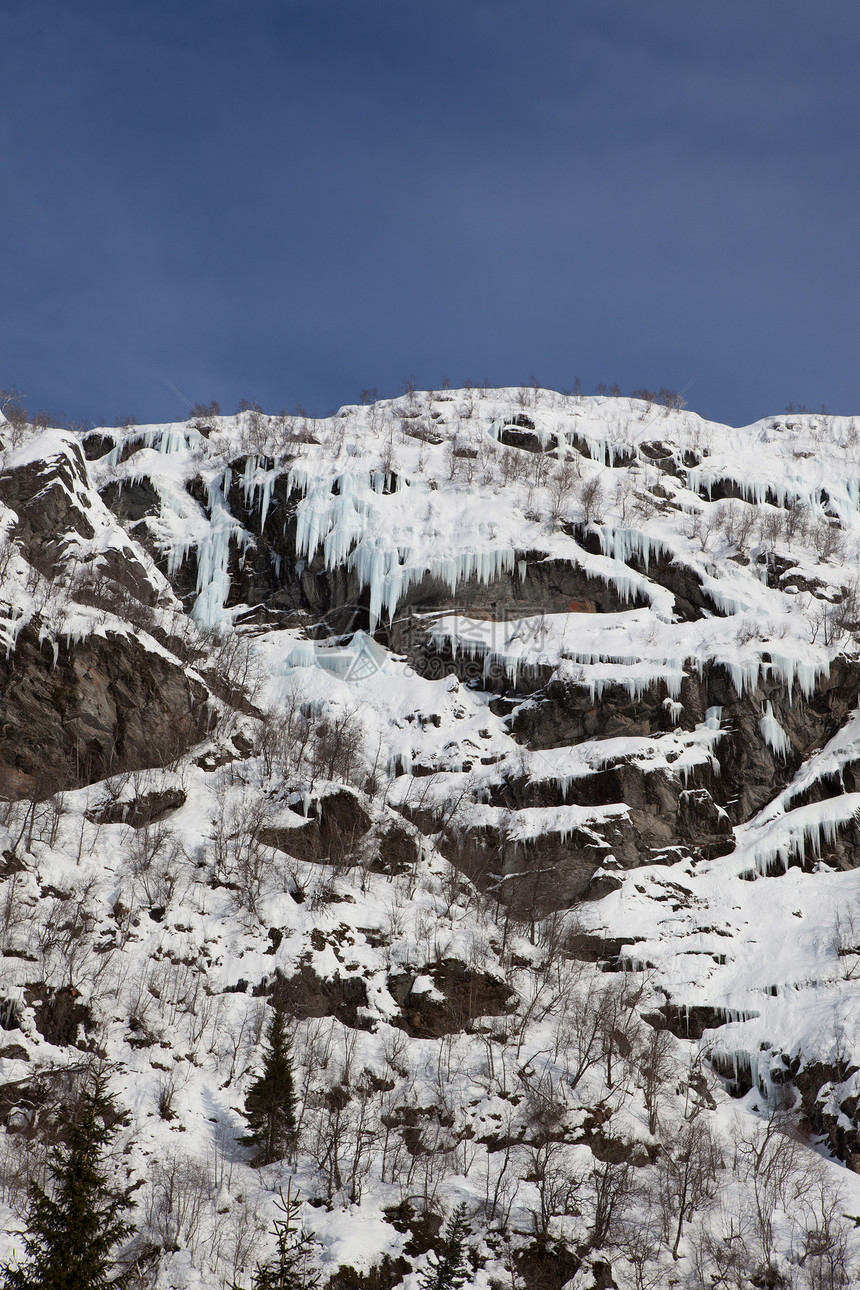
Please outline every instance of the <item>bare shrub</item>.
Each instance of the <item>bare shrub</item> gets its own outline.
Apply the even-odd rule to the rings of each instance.
[[[20,543],[15,539],[11,538],[5,530],[0,537],[0,584],[4,581],[9,573],[11,564],[21,553]]]
[[[526,455],[523,451],[512,448],[506,448],[500,453],[499,461],[502,485],[507,485],[522,479],[527,467]]]
[[[618,1245],[632,1272],[633,1290],[662,1290],[667,1282],[667,1274],[661,1258],[662,1252],[659,1229],[651,1218],[638,1214],[628,1219],[622,1219]],[[702,1285],[708,1284],[703,1278]]]
[[[550,505],[550,518],[553,523],[558,523],[566,516],[569,506],[575,495],[580,475],[577,459],[566,459],[557,466],[551,475],[548,486]]]
[[[12,447],[18,447],[27,425],[27,416],[23,401],[26,395],[13,388],[0,390],[0,411],[4,418]]]
[[[258,1256],[261,1243],[268,1226],[261,1218],[255,1206],[245,1202],[245,1198],[241,1197],[238,1203],[233,1204],[226,1218],[223,1244],[230,1253],[225,1254],[232,1272],[231,1284],[235,1283],[238,1279],[255,1261]]]
[[[630,391],[630,397],[634,399],[638,399],[643,401],[647,404],[646,413],[650,413],[652,405],[657,401],[657,395],[655,392],[645,388],[635,389]]]
[[[665,407],[667,411],[682,411],[686,406],[686,402],[679,392],[665,387],[661,387],[658,396],[659,403]]]
[[[831,1186],[820,1170],[811,1187],[807,1190],[803,1206],[803,1216],[796,1244],[799,1267],[803,1268],[804,1283],[808,1290],[839,1290],[850,1285],[852,1279],[849,1272],[849,1225],[841,1213],[843,1198],[840,1192]]]
[[[543,452],[527,453],[528,471],[532,486],[536,489],[540,489],[546,486],[550,473],[552,459]]]
[[[613,1064],[617,1058],[632,1054],[632,1030],[635,1026],[634,1000],[621,981],[607,985],[594,974],[589,974],[578,987],[565,993],[561,1000],[555,1043],[555,1059],[562,1062],[566,1080],[571,1089],[576,1088],[588,1071],[605,1062],[608,1082],[613,1083]]]
[[[603,489],[599,477],[595,475],[586,480],[581,486],[578,499],[582,510],[584,525],[602,523],[603,511],[605,501]]]
[[[148,824],[135,831],[128,847],[129,865],[137,886],[150,907],[167,906],[171,903],[187,857],[181,843],[166,824],[160,823]]]
[[[363,734],[358,706],[339,708],[332,707],[317,723],[314,730],[313,762],[316,774],[329,780],[341,780],[349,782],[353,779],[360,760],[363,743]]]
[[[691,540],[695,542],[703,553],[707,552],[715,532],[715,518],[709,508],[701,507],[690,512],[689,519],[689,532]]]
[[[701,1286],[724,1287],[728,1290],[749,1290],[754,1272],[754,1263],[748,1247],[749,1225],[745,1219],[723,1210],[716,1223],[705,1217],[691,1232],[693,1268]]]
[[[837,557],[841,554],[843,546],[843,535],[841,527],[837,521],[829,521],[825,519],[821,519],[811,524],[811,537],[812,545],[821,561],[830,561]]]
[[[750,504],[734,500],[718,503],[715,516],[715,525],[717,532],[721,534],[728,546],[735,549],[741,556],[748,557],[751,544],[755,537],[757,522],[756,508]]]
[[[784,537],[789,550],[795,541],[805,542],[810,527],[810,514],[808,506],[799,499],[795,499],[785,511],[784,530]]]
[[[199,670],[209,680],[218,695],[233,706],[254,700],[260,679],[250,641],[235,631],[221,631],[214,629],[205,636],[208,653],[208,663]]]
[[[508,1134],[501,1150],[487,1154],[482,1169],[484,1188],[483,1210],[489,1223],[498,1225],[503,1231],[509,1223],[511,1211],[516,1201],[520,1186],[517,1170],[514,1166],[512,1145]]]
[[[0,1135],[0,1198],[21,1220],[26,1217],[29,1207],[31,1180],[44,1187],[48,1181],[49,1144],[27,1134],[26,1151],[21,1140],[22,1134],[7,1132]]]
[[[841,979],[848,981],[860,979],[860,912],[854,903],[849,903],[843,908],[837,910],[833,925],[831,948],[838,961]]]
[[[78,890],[52,898],[47,918],[39,927],[37,938],[38,948],[46,969],[53,961],[60,964],[69,984],[73,984],[77,972],[85,963],[89,953],[93,933],[98,924],[98,909],[95,899],[97,884],[95,879],[91,879]]]
[[[160,1081],[158,1090],[157,1105],[159,1115],[162,1120],[169,1122],[175,1118],[176,1113],[174,1104],[177,1088],[175,1075],[171,1070]]]
[[[213,399],[209,403],[195,402],[190,409],[190,418],[197,420],[206,420],[210,418],[221,416],[221,408],[219,403]]]
[[[394,426],[392,423],[383,444],[380,461],[380,467],[386,478],[390,478],[396,474],[400,468],[396,453],[394,437]]]
[[[597,1250],[619,1242],[622,1235],[622,1227],[635,1187],[634,1169],[627,1163],[602,1162],[594,1167],[583,1183],[584,1212],[589,1222],[588,1243],[591,1248]]]
[[[192,1261],[196,1263],[201,1253],[201,1245],[204,1235],[203,1217],[213,1196],[212,1181],[209,1171],[204,1164],[190,1159],[181,1159],[175,1154],[166,1159],[153,1162],[145,1204],[145,1218],[146,1226],[165,1252],[176,1252],[182,1248],[186,1248]]]
[[[761,519],[759,538],[761,544],[769,553],[773,553],[778,545],[784,540],[786,525],[786,514],[782,508],[767,507]]]
[[[256,915],[261,897],[276,872],[277,863],[272,849],[261,842],[261,835],[271,819],[272,807],[270,802],[262,797],[244,797],[231,801],[223,801],[213,826],[214,868],[217,880],[231,887],[238,906]]]

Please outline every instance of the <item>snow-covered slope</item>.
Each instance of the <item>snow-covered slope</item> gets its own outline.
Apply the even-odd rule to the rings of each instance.
[[[858,1210],[860,858],[860,659],[860,434],[851,418],[780,416],[738,430],[642,401],[473,388],[416,393],[316,420],[249,412],[179,425],[32,434],[6,447],[0,475],[3,532],[0,784],[10,801],[4,812],[1,1192],[13,1229],[21,1224],[23,1146],[44,1169],[44,1122],[87,1053],[107,1055],[131,1118],[122,1168],[139,1196],[135,1252],[143,1286],[224,1286],[270,1250],[273,1195],[290,1174],[300,1185],[321,1271],[334,1287],[416,1285],[442,1217],[462,1199],[469,1213],[476,1286],[860,1285],[860,1250],[846,1220]],[[302,1131],[294,1158],[259,1170],[241,1145],[243,1095],[258,1064],[268,999],[291,1015]],[[696,1160],[695,1199],[680,1176]]]

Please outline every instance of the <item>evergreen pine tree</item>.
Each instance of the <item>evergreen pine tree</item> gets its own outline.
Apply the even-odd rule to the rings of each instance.
[[[422,1275],[420,1279],[421,1290],[459,1290],[467,1280],[468,1272],[465,1262],[466,1258],[465,1240],[470,1231],[466,1216],[466,1205],[461,1203],[452,1213],[446,1225],[442,1241],[435,1253],[430,1256],[431,1265]]]
[[[241,1140],[244,1144],[257,1147],[257,1163],[268,1164],[283,1157],[296,1140],[295,1099],[290,1044],[286,1031],[285,1015],[282,1009],[276,1007],[267,1035],[268,1050],[264,1054],[262,1075],[255,1080],[249,1089],[245,1101],[245,1113],[250,1129]]]
[[[316,1244],[307,1231],[300,1227],[299,1220],[300,1203],[298,1195],[292,1194],[292,1179],[288,1183],[286,1196],[280,1191],[280,1200],[276,1205],[283,1217],[274,1219],[273,1227],[277,1240],[277,1249],[273,1259],[265,1264],[258,1263],[252,1282],[251,1290],[315,1290],[319,1282],[319,1274],[314,1271],[311,1262],[313,1248]],[[230,1290],[242,1290],[235,1283]]]
[[[119,1290],[128,1283],[128,1273],[119,1272],[111,1256],[113,1249],[135,1230],[122,1216],[132,1202],[109,1185],[103,1158],[121,1119],[100,1073],[89,1088],[83,1090],[73,1113],[63,1117],[65,1143],[52,1151],[49,1166],[52,1182],[50,1193],[31,1181],[25,1263],[6,1271],[2,1290]]]

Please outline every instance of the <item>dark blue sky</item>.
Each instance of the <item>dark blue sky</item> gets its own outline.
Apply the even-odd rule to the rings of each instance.
[[[859,414],[860,10],[855,0],[723,0],[722,4],[623,0],[0,0],[0,244],[3,262],[0,385],[21,387],[30,404],[78,420],[169,419],[184,412],[166,379],[192,401],[216,398],[227,412],[244,396],[273,411],[299,402],[320,412],[357,399],[362,387],[398,394],[409,374],[422,386],[465,380],[570,386],[686,386],[691,407],[739,424],[796,403]]]

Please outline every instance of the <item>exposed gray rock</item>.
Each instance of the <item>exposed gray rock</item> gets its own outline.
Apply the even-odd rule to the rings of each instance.
[[[89,636],[78,643],[58,641],[56,659],[50,641],[40,642],[36,630],[29,626],[19,636],[16,650],[7,659],[0,655],[0,797],[44,796],[121,772],[162,765],[203,737],[213,717],[205,687],[167,657],[147,649],[136,637],[110,633]]]

